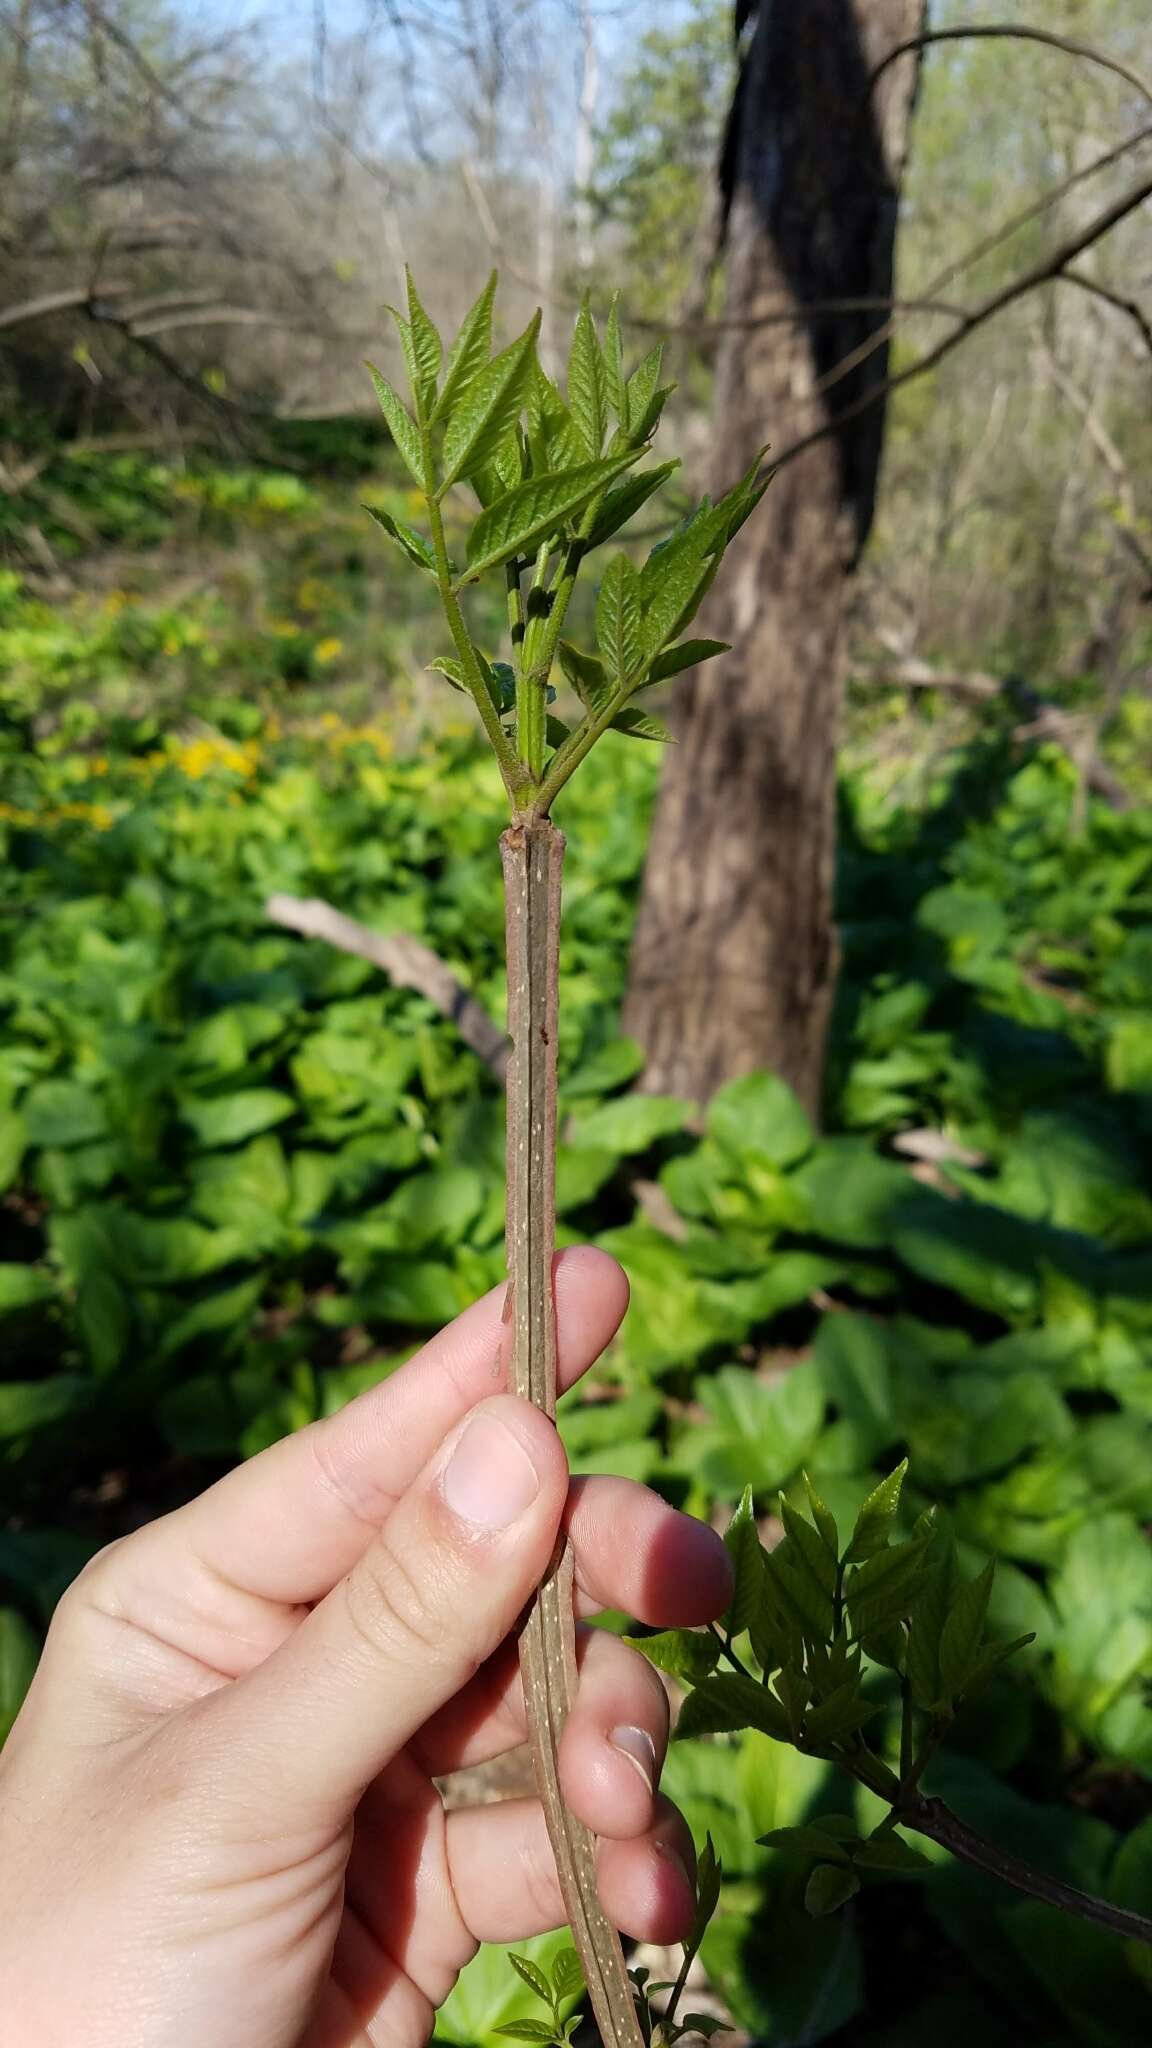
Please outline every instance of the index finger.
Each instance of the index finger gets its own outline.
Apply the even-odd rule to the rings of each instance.
[[[239,1591],[292,1606],[317,1601],[352,1567],[399,1497],[422,1469],[445,1435],[475,1403],[505,1387],[503,1285],[477,1301],[394,1374],[334,1415],[285,1438],[234,1471],[143,1536],[184,1547],[196,1563]],[[627,1306],[628,1283],[621,1267],[608,1255],[591,1246],[567,1249],[553,1260],[560,1388],[573,1385],[603,1351],[617,1331]]]

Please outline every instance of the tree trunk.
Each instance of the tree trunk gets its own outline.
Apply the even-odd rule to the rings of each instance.
[[[882,401],[785,467],[733,548],[698,629],[733,643],[731,653],[680,680],[670,719],[681,744],[669,750],[644,880],[623,1024],[647,1050],[645,1087],[706,1100],[723,1082],[756,1067],[774,1068],[817,1113],[836,968],[833,902],[838,714],[846,595],[853,566],[871,524],[884,425]],[[734,101],[721,176],[729,202],[726,328],[716,372],[715,484],[724,487],[748,466],[765,440],[784,448],[887,376],[885,346],[822,394],[817,383],[884,323],[884,309],[818,310],[823,303],[890,298],[899,190],[918,70],[915,53],[894,64],[870,98],[869,75],[888,49],[923,29],[924,0],[806,0],[804,7],[761,1]],[[756,322],[788,301],[803,309],[793,323]]]

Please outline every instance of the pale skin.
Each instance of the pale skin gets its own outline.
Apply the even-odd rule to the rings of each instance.
[[[700,1624],[724,1610],[731,1584],[720,1540],[630,1481],[570,1478],[556,1430],[534,1408],[504,1392],[502,1289],[468,1311],[390,1379],[332,1418],[275,1445],[187,1506],[102,1551],[61,1601],[29,1699],[0,1759],[0,2048],[415,2048],[479,1940],[514,1941],[562,1923],[563,1913],[540,1806],[531,1798],[446,1813],[433,1778],[518,1747],[525,1730],[513,1631],[565,1525],[574,1541],[580,1613],[612,1605],[658,1627]],[[692,1918],[691,1841],[681,1818],[656,1789],[669,1729],[665,1693],[652,1669],[611,1634],[582,1631],[580,1687],[560,1749],[566,1799],[601,1839],[598,1876],[607,1913],[631,1935],[661,1942],[683,1936]],[[555,1280],[561,1386],[573,1385],[611,1340],[627,1302],[625,1276],[604,1253],[580,1248],[557,1258]]]

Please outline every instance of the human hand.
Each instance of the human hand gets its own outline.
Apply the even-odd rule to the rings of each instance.
[[[470,1309],[392,1377],[333,1417],[278,1443],[182,1509],[112,1545],[92,1561],[60,1603],[34,1684],[0,1759],[0,2048],[404,2048],[429,2037],[435,2012],[480,1940],[517,1941],[564,1920],[540,1805],[529,1798],[446,1814],[432,1778],[508,1751],[525,1738],[513,1627],[548,1563],[562,1519],[574,1543],[579,1611],[614,1605],[658,1626],[686,1626],[716,1616],[730,1597],[729,1563],[718,1538],[631,1481],[570,1478],[556,1430],[530,1406],[503,1392],[501,1289]],[[666,1695],[650,1666],[607,1632],[581,1631],[579,1688],[560,1750],[565,1797],[601,1840],[600,1884],[607,1913],[633,1935],[663,1942],[684,1934],[691,1919],[690,1839],[680,1817],[655,1789],[667,1737]],[[560,1383],[571,1386],[611,1340],[627,1304],[624,1274],[605,1254],[585,1248],[561,1254],[555,1267]]]

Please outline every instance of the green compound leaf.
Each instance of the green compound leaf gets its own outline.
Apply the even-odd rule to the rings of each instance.
[[[908,1466],[906,1457],[898,1467],[869,1494],[858,1513],[846,1559],[850,1563],[861,1563],[887,1547]]]
[[[839,1549],[838,1529],[834,1516],[816,1489],[807,1471],[803,1471],[802,1477],[813,1522],[835,1565],[838,1561]]]
[[[587,545],[589,549],[599,546],[626,525],[680,465],[677,459],[629,478],[607,493],[588,534]]]
[[[368,366],[380,405],[394,442],[415,482],[423,490],[425,486],[423,459],[419,430],[395,390],[370,362]]]
[[[710,1676],[720,1656],[721,1646],[716,1637],[705,1631],[683,1629],[666,1631],[645,1637],[627,1636],[623,1639],[640,1652],[658,1669],[690,1685],[697,1685]]]
[[[491,353],[492,310],[498,275],[494,271],[463,322],[449,353],[443,385],[432,416],[433,424],[445,419],[464,396],[474,379],[487,364]]]
[[[494,459],[516,421],[529,386],[535,360],[535,345],[540,323],[538,312],[522,335],[474,377],[453,408],[444,438],[444,474],[439,487],[440,495],[455,481],[472,477]]]
[[[644,647],[639,575],[625,554],[616,554],[608,565],[602,580],[596,607],[596,630],[598,647],[608,669],[621,688],[642,662]]]
[[[787,1713],[778,1699],[749,1676],[731,1673],[710,1677],[689,1694],[682,1708],[675,1732],[677,1742],[700,1735],[754,1728],[781,1742],[790,1742],[791,1734]]]
[[[848,1851],[840,1842],[817,1824],[779,1827],[758,1838],[758,1845],[781,1849],[790,1855],[807,1858],[814,1857],[848,1866],[852,1860]]]
[[[658,388],[664,346],[662,342],[656,344],[643,359],[627,381],[627,399],[630,420],[634,429],[645,418]]]
[[[623,356],[619,317],[619,293],[613,295],[605,332],[603,355],[607,400],[624,434],[629,432],[630,409],[629,396],[623,370]]]
[[[556,2038],[556,2028],[546,2022],[524,2019],[504,2023],[492,2029],[493,2034],[500,2037],[536,2044],[541,2043],[553,2043]]]
[[[860,1880],[854,1869],[829,1863],[819,1864],[812,1872],[805,1889],[804,1902],[806,1910],[812,1917],[821,1917],[836,1911],[860,1891]]]
[[[606,426],[606,382],[604,362],[586,294],[576,321],[568,364],[567,389],[569,409],[588,456],[598,458],[602,449]]]
[[[552,2003],[552,1993],[548,1978],[540,1967],[528,1958],[512,1951],[507,1958],[516,1972],[542,2002],[550,2007]]]
[[[552,1967],[552,1993],[558,2005],[574,1998],[582,1997],[586,1989],[583,1971],[578,1954],[574,1948],[568,1947],[560,1951]]]
[[[435,576],[437,572],[435,557],[430,543],[422,535],[388,512],[366,504],[364,508],[385,533],[398,545],[409,560],[417,567]]]
[[[908,1615],[925,1580],[924,1553],[928,1539],[926,1535],[885,1549],[852,1570],[847,1578],[846,1601],[854,1633],[859,1638],[880,1632]]]
[[[435,408],[437,383],[442,357],[442,343],[438,332],[420,301],[410,267],[406,267],[408,318],[414,367],[413,386],[419,393],[423,413],[428,416]]]
[[[613,694],[613,686],[602,662],[595,656],[578,649],[570,643],[561,641],[558,651],[562,671],[588,712],[594,717],[605,707]]]
[[[995,1562],[990,1560],[978,1577],[954,1590],[948,1613],[940,1636],[939,1667],[941,1688],[945,1697],[954,1697],[963,1692],[977,1665],[995,1573]]]
[[[708,639],[682,641],[679,645],[666,648],[653,659],[646,681],[649,685],[659,682],[730,650],[731,643]]]
[[[724,1544],[732,1562],[734,1578],[732,1598],[724,1619],[727,1630],[733,1637],[747,1629],[758,1612],[764,1597],[765,1554],[760,1540],[754,1512],[752,1490],[748,1486],[724,1535]]]
[[[674,744],[674,735],[660,720],[637,709],[625,707],[611,719],[611,729],[635,738],[667,744]]]
[[[479,515],[467,539],[468,578],[473,578],[502,563],[527,552],[586,507],[590,500],[636,457],[627,455],[533,478],[496,499]]]

